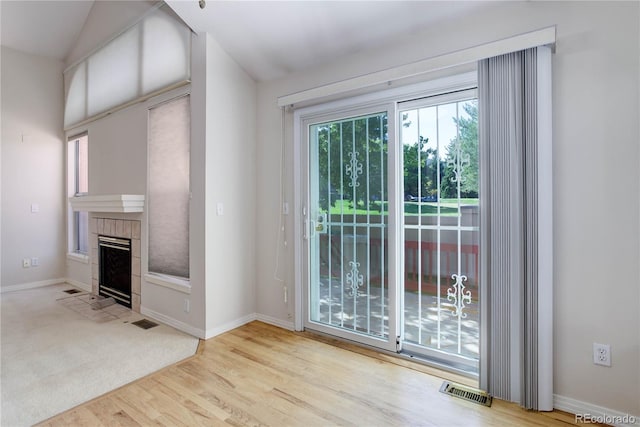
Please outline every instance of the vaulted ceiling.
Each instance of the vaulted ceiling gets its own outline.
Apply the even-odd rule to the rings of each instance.
[[[486,4],[485,2],[437,1],[218,1],[206,0],[205,7],[201,9],[197,0],[166,0],[170,7],[196,32],[207,32],[256,80],[270,80],[357,52],[374,49],[401,37],[416,33],[437,22],[473,12]],[[4,1],[0,2],[2,22],[1,44],[29,53],[61,59],[66,59],[76,43],[93,5],[93,1]]]

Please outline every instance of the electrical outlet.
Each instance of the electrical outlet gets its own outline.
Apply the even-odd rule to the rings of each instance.
[[[611,354],[610,345],[606,344],[593,343],[593,363],[597,365],[607,366],[610,367],[611,365]]]
[[[27,268],[31,267],[31,260],[28,258],[24,258],[23,261],[23,268]]]
[[[190,303],[189,299],[184,299],[184,304],[183,309],[185,313],[189,313],[190,311]]]
[[[35,257],[31,258],[31,266],[35,267],[40,265],[39,262],[39,258]]]

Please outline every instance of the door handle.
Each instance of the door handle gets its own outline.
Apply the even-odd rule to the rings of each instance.
[[[328,229],[327,224],[327,215],[326,213],[322,213],[318,215],[317,224],[315,228],[317,232],[322,234],[326,234]]]

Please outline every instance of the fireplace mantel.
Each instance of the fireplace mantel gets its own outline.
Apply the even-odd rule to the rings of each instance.
[[[145,195],[115,194],[117,195],[91,195],[70,197],[69,200],[72,207],[73,211],[100,212],[137,213],[141,213],[144,209],[144,205]]]

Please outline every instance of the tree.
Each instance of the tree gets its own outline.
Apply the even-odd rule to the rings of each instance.
[[[326,210],[335,205],[337,200],[343,200],[354,208],[368,208],[382,206],[381,202],[387,199],[386,165],[388,152],[387,145],[387,114],[378,114],[318,125],[314,127],[317,139],[319,203],[321,209]]]
[[[425,148],[429,139],[419,135],[419,141],[412,145],[404,143],[403,150],[404,195],[406,197],[410,196],[433,197],[437,196],[438,168],[438,163],[437,150],[430,148]],[[441,167],[441,177],[443,169]]]
[[[441,197],[446,198],[458,198],[458,178],[460,179],[460,197],[465,198],[477,198],[479,185],[478,176],[479,155],[478,148],[478,112],[477,101],[462,103],[464,111],[468,114],[468,117],[461,116],[453,119],[459,129],[457,137],[452,140],[447,147],[447,155],[444,164],[445,172],[441,184]],[[457,177],[456,171],[460,168],[461,172]]]

